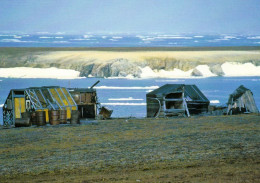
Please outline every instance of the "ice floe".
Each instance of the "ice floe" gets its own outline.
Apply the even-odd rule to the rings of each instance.
[[[136,99],[132,97],[127,97],[129,98],[110,98],[107,100],[112,101],[141,101],[145,99]]]
[[[129,106],[143,106],[147,104],[145,103],[100,103],[103,105],[110,105],[115,106],[116,105]]]

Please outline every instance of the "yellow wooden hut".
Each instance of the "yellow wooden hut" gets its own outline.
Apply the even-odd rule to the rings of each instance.
[[[71,95],[69,91],[65,87],[53,86],[45,86],[43,87],[34,87],[23,89],[12,89],[9,94],[4,104],[3,109],[3,118],[4,126],[15,126],[15,119],[22,118],[22,113],[26,112],[41,111],[45,111],[46,116],[46,120],[48,123],[49,119],[48,110],[67,110],[67,119],[71,119],[71,110],[77,110],[77,105]]]

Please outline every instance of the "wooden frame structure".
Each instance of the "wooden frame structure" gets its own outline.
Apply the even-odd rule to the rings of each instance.
[[[147,117],[155,117],[178,116],[188,116],[195,114],[197,114],[208,111],[209,101],[202,92],[198,89],[196,85],[173,84],[167,84],[151,92],[146,95],[147,107]]]
[[[229,96],[227,112],[228,115],[243,113],[257,113],[259,112],[254,99],[252,91],[242,85],[241,85]]]

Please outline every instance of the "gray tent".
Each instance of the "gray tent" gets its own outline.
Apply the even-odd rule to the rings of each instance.
[[[242,85],[241,85],[231,94],[228,101],[228,105],[227,114],[247,113],[258,113],[258,109],[256,105],[255,101],[253,97],[253,93],[248,89]]]
[[[161,116],[163,117],[167,116],[184,115],[197,114],[208,111],[209,101],[205,96],[198,88],[196,85],[173,84],[167,84],[151,92],[146,95],[147,105],[147,117],[157,117]]]

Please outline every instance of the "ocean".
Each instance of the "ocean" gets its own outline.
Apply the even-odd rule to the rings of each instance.
[[[73,35],[66,33],[49,33],[42,33],[28,34],[24,33],[10,34],[6,34],[0,33],[0,47],[208,47],[231,46],[260,46],[260,35],[244,35],[240,34],[232,35],[228,34],[212,35],[183,34],[179,35],[165,34],[156,33],[152,34],[112,34],[91,34],[91,33],[79,35]]]
[[[146,116],[146,93],[147,93],[165,84],[196,84],[210,101],[215,105],[225,105],[229,96],[235,89],[241,85],[243,85],[248,88],[253,92],[256,103],[260,110],[260,77],[207,77],[209,78],[204,78],[166,79],[168,78],[160,79],[133,79],[111,78],[106,79],[100,78],[63,79],[34,79],[0,78],[0,106],[2,107],[11,88],[12,89],[46,86],[61,86],[71,88],[80,88],[89,87],[99,79],[101,81],[96,87],[99,102],[103,105],[113,110],[112,117],[134,117],[141,118]],[[0,124],[3,124],[2,109],[0,109]]]

